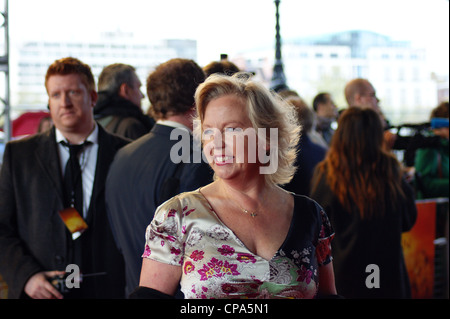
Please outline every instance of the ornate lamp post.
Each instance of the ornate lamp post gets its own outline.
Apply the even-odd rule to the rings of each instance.
[[[271,81],[271,89],[277,92],[281,91],[288,88],[286,82],[286,78],[284,72],[282,60],[281,47],[280,25],[279,22],[279,8],[280,0],[275,0],[276,12],[276,37],[275,58],[275,62],[273,70],[273,73]]]

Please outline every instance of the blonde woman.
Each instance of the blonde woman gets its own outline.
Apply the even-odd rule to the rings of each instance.
[[[215,174],[215,182],[195,191],[181,194],[169,200],[160,206],[147,230],[140,286],[132,296],[137,297],[161,298],[173,296],[179,283],[185,298],[313,298],[319,295],[335,295],[334,279],[330,243],[333,233],[327,218],[321,207],[308,198],[287,192],[277,185],[288,183],[294,173],[295,149],[298,139],[298,131],[294,111],[261,85],[253,81],[246,75],[238,74],[233,76],[213,75],[197,88],[195,97],[204,152]]]

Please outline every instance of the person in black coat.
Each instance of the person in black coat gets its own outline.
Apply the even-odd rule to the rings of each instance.
[[[313,142],[309,135],[314,130],[314,114],[311,108],[299,97],[292,96],[285,99],[287,102],[294,106],[297,111],[299,120],[301,127],[299,143],[297,145],[297,156],[295,164],[297,169],[291,181],[287,184],[283,186],[283,188],[296,194],[301,195],[309,196],[312,176],[315,168],[319,162],[324,159],[327,149],[323,146]]]
[[[379,298],[411,298],[411,289],[402,249],[401,241],[402,233],[410,230],[416,222],[417,212],[413,190],[405,180],[400,163],[384,144],[382,122],[377,112],[370,108],[361,108],[351,107],[341,114],[338,127],[332,138],[329,150],[325,158],[315,169],[310,196],[320,204],[327,213],[335,233],[332,247],[336,286],[340,295],[346,298],[364,298],[368,299]]]
[[[135,68],[129,65],[120,63],[115,63],[105,67],[99,76],[98,85],[98,100],[94,108],[95,119],[109,132],[134,140],[144,135],[150,131],[153,126],[155,121],[149,116],[143,113],[141,106],[141,101],[144,96],[141,91],[141,82],[136,73]]]
[[[213,173],[208,164],[201,160],[195,159],[192,131],[195,112],[194,96],[197,86],[205,80],[204,72],[194,61],[185,59],[172,59],[158,66],[147,78],[147,94],[150,100],[153,114],[157,121],[151,132],[134,141],[118,152],[109,172],[106,185],[107,210],[116,242],[124,257],[126,266],[127,296],[138,286],[145,243],[145,229],[152,219],[156,208],[166,200],[182,192],[194,190],[211,182]]]
[[[97,98],[94,79],[89,66],[74,58],[64,58],[54,62],[48,69],[45,83],[49,98],[49,109],[54,125],[50,130],[22,139],[9,142],[5,148],[3,165],[0,175],[0,271],[8,286],[9,298],[33,298],[42,299],[67,298],[124,298],[124,266],[123,259],[114,243],[106,214],[104,188],[108,170],[115,153],[130,141],[108,133],[94,121],[92,110]],[[78,177],[82,187],[82,201],[69,196],[64,187],[64,172],[68,170],[69,145],[88,143],[78,156],[81,173]],[[80,234],[69,230],[59,213],[72,207],[68,198],[74,199],[78,216],[88,227]],[[81,285],[74,284],[67,294],[62,294],[49,282],[56,276],[72,275],[73,266],[77,268],[81,276],[73,279],[82,279]]]

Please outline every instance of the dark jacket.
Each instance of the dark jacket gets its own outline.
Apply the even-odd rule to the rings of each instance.
[[[150,133],[131,143],[119,151],[111,167],[107,180],[106,191],[107,209],[114,236],[120,249],[124,256],[126,265],[127,291],[129,293],[138,286],[142,261],[141,256],[145,247],[145,230],[152,220],[156,209],[164,199],[160,198],[162,191],[162,187],[168,180],[176,175],[177,168],[181,168],[179,175],[179,185],[170,196],[163,196],[167,199],[181,192],[194,190],[212,182],[212,170],[206,162],[192,163],[192,154],[186,153],[191,159],[191,163],[177,164],[171,160],[170,154],[172,147],[179,142],[170,138],[173,127],[156,124]],[[192,153],[192,143],[190,149]]]
[[[65,270],[67,265],[73,262],[72,256],[73,242],[70,234],[60,217],[58,212],[64,208],[62,178],[60,163],[55,135],[55,128],[43,133],[7,143],[5,150],[3,166],[0,175],[0,272],[7,283],[9,292],[9,298],[25,298],[24,287],[29,278],[37,272],[55,270]],[[124,278],[123,259],[114,243],[107,218],[104,197],[105,181],[109,167],[117,150],[129,142],[119,137],[109,134],[99,126],[98,138],[99,146],[93,191],[86,221],[89,227],[80,237],[83,241],[83,247],[88,246],[84,253],[90,263],[82,273],[107,272],[107,276],[99,276],[93,279],[95,288],[90,297],[97,298],[124,298]]]
[[[291,192],[301,195],[309,196],[311,180],[314,170],[318,163],[324,159],[327,149],[320,145],[313,143],[307,134],[302,134],[299,142],[297,146],[297,157],[295,165],[298,169],[289,183],[283,186],[283,188]]]
[[[99,97],[94,109],[94,114],[96,119],[108,132],[117,134],[124,137],[134,140],[149,132],[153,126],[155,122],[152,118],[144,114],[141,108],[130,101],[115,95],[108,95],[103,92],[99,92]]]
[[[410,230],[415,223],[417,215],[413,190],[404,180],[402,186],[407,198],[394,203],[387,203],[385,211],[372,218],[361,219],[360,215],[356,208],[350,212],[344,209],[337,198],[332,192],[323,175],[310,196],[323,207],[329,218],[336,235],[332,242],[332,252],[336,286],[338,294],[346,298],[392,298],[396,299],[403,298],[411,298],[410,284],[402,250],[401,241],[402,233]],[[374,288],[366,285],[366,280],[371,281],[371,265],[376,265],[379,270],[379,288]],[[313,180],[319,179],[320,174],[315,174]]]
[[[439,143],[435,147],[421,148],[416,151],[415,156],[415,168],[417,173],[416,177],[417,191],[417,199],[447,197],[449,197],[449,140],[440,137]]]

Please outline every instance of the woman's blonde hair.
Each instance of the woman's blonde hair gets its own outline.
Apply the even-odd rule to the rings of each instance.
[[[254,129],[265,128],[268,141],[270,128],[274,128],[278,129],[278,141],[277,149],[278,165],[276,171],[272,174],[265,174],[267,184],[275,184],[282,185],[288,183],[292,178],[296,170],[294,165],[296,157],[296,146],[300,136],[299,127],[295,110],[292,106],[285,102],[276,94],[267,89],[260,83],[251,80],[251,74],[239,72],[231,76],[220,74],[214,74],[208,77],[205,82],[198,86],[195,95],[195,99],[197,110],[197,119],[202,124],[196,126],[194,133],[196,137],[201,139],[203,122],[206,109],[209,103],[213,100],[226,95],[234,95],[242,99],[245,103],[248,116]]]

